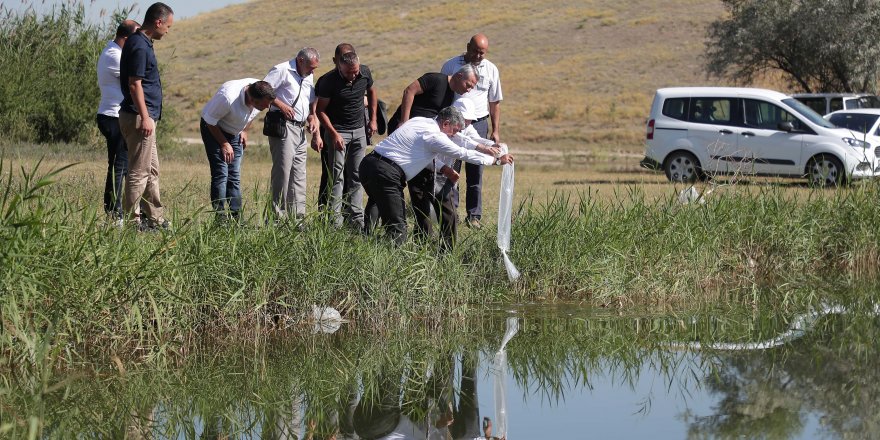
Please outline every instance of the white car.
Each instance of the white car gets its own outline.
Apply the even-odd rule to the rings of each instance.
[[[870,178],[880,171],[874,145],[856,136],[849,130],[838,128],[802,103],[791,97],[771,90],[747,88],[703,87],[660,88],[656,92],[647,124],[644,166],[663,170],[670,181],[688,182],[718,174],[739,174],[807,177],[811,184],[825,186],[843,184],[855,179]]]
[[[821,115],[826,115],[839,110],[844,110],[866,108],[880,108],[880,97],[869,94],[837,93],[798,93],[791,96],[800,101]]]
[[[867,108],[863,109],[843,110],[834,112],[824,117],[837,127],[848,129],[855,138],[865,141],[873,145],[880,146],[880,109]]]

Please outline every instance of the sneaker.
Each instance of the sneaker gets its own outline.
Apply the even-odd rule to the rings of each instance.
[[[473,217],[469,217],[465,219],[465,225],[470,228],[478,230],[482,229],[482,224],[479,218]]]
[[[171,227],[171,222],[168,220],[163,218],[158,220],[149,219],[143,220],[138,224],[138,230],[142,232],[156,232],[161,230],[166,231],[170,231]]]

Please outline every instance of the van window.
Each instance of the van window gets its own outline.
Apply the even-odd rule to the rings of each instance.
[[[662,112],[663,115],[674,119],[685,121],[687,120],[688,110],[689,98],[671,98],[664,101]]]
[[[795,98],[803,103],[821,115],[827,114],[826,107],[826,99],[823,97],[809,97],[811,98],[803,97]]]
[[[839,97],[835,97],[837,98],[831,98],[830,101],[830,112],[841,110],[844,108],[843,103],[843,98]]]
[[[835,128],[834,124],[826,120],[816,112],[798,100],[793,98],[787,98],[782,100],[782,102],[790,107],[798,114],[811,123],[824,128]],[[798,130],[810,133],[814,133],[812,129],[804,123],[797,123],[793,125]]]
[[[689,113],[689,121],[700,123],[726,125],[731,125],[732,121],[731,111],[732,107],[730,98],[692,98]]]
[[[751,127],[772,130],[779,130],[778,125],[783,122],[792,122],[796,130],[802,130],[802,123],[793,115],[780,107],[768,102],[751,99],[744,99],[744,109],[746,126]]]

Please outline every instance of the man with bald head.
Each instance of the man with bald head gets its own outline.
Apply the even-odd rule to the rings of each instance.
[[[114,39],[108,42],[99,57],[97,64],[97,81],[101,94],[96,120],[99,130],[106,140],[108,163],[104,194],[104,210],[109,219],[118,223],[123,219],[122,200],[123,179],[127,172],[128,164],[126,143],[119,126],[119,111],[123,96],[119,81],[120,71],[120,62],[122,49],[129,36],[136,32],[140,25],[133,20],[128,19],[121,22],[117,27]]]
[[[502,99],[502,94],[499,71],[495,65],[484,57],[488,54],[489,43],[488,39],[484,34],[480,33],[473,36],[467,44],[465,53],[450,59],[444,64],[440,72],[448,74],[457,70],[463,65],[471,65],[476,71],[480,79],[473,89],[462,95],[472,100],[475,105],[475,114],[477,119],[472,123],[480,137],[490,139],[496,143],[500,142],[500,103]],[[468,163],[465,167],[466,181],[466,208],[467,214],[465,224],[478,230],[481,226],[482,204],[481,194],[482,178],[482,166]],[[457,207],[459,198],[457,189],[451,195]],[[488,119],[491,119],[491,125],[492,129],[490,134]],[[460,169],[461,163],[455,168]]]

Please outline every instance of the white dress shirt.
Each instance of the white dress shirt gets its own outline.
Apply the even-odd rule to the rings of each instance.
[[[275,89],[276,97],[289,106],[293,105],[296,100],[296,105],[294,108],[296,121],[304,122],[309,114],[309,104],[315,101],[316,98],[313,79],[313,74],[303,77],[297,72],[295,59],[279,64],[273,67],[264,79],[267,82]],[[273,104],[269,110],[278,110]]]
[[[406,179],[410,180],[421,171],[433,163],[436,158],[441,155],[477,164],[490,165],[494,163],[495,158],[478,152],[474,150],[469,150],[456,145],[447,135],[442,132],[436,120],[422,117],[416,117],[407,121],[389,136],[378,144],[374,151],[398,164],[406,175]]]
[[[488,60],[484,59],[475,68],[480,78],[476,85],[472,90],[461,96],[469,98],[472,100],[475,106],[475,117],[482,118],[489,114],[488,102],[498,102],[503,99],[499,72],[496,66]],[[448,75],[454,75],[463,65],[467,64],[463,55],[459,55],[448,60],[442,67],[441,72]]]
[[[491,140],[480,137],[473,125],[469,124],[468,126],[457,133],[452,137],[452,141],[457,145],[468,150],[475,150],[478,145],[492,146],[495,142]],[[453,166],[455,159],[444,155],[438,155],[435,165],[435,171],[440,171],[443,165]],[[483,163],[483,165],[490,165],[494,164],[495,158],[486,154],[480,153],[487,157],[492,157],[492,163]]]
[[[100,54],[97,64],[97,81],[101,94],[101,98],[97,112],[99,114],[117,118],[123,97],[119,79],[120,71],[121,47],[112,40],[110,40]]]
[[[251,78],[229,81],[223,84],[205,106],[201,113],[202,118],[210,125],[217,126],[227,134],[238,135],[261,111],[246,104],[245,88],[259,80]]]

